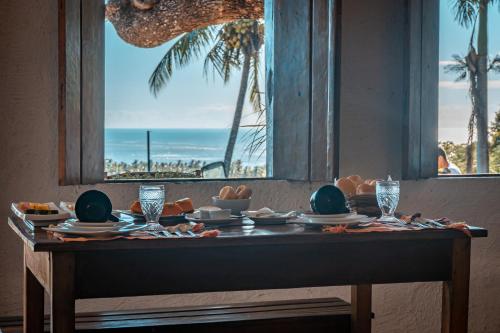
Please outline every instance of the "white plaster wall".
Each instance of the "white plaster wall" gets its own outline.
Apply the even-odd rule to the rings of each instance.
[[[5,224],[10,202],[18,200],[72,200],[89,187],[72,186],[62,187],[57,186],[57,0],[34,0],[17,2],[0,1],[0,297],[0,316],[21,314],[22,253],[21,244]],[[344,28],[342,94],[341,170],[343,174],[356,172],[368,177],[379,177],[389,173],[400,175],[400,114],[403,108],[402,77],[403,0],[350,0],[344,2]],[[402,183],[401,209],[408,211],[420,211],[427,215],[460,218],[489,229],[491,237],[474,241],[472,258],[470,324],[471,332],[500,332],[500,211],[500,181],[492,179],[459,180],[437,179]],[[440,283],[420,283],[378,286],[374,287],[375,332],[439,332],[440,300]],[[161,296],[77,302],[78,311],[188,305],[291,298],[337,296],[349,299],[348,287],[282,290]],[[320,184],[257,181],[251,185],[255,191],[255,207],[268,204],[279,209],[299,209],[307,207],[309,193]],[[191,196],[199,204],[208,203],[209,196],[217,191],[221,184],[215,182],[202,184],[171,184],[166,187],[172,197]],[[136,196],[137,184],[97,185],[109,194],[116,207],[124,207]]]

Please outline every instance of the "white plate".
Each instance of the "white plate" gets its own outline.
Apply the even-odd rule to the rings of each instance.
[[[113,230],[117,230],[128,227],[132,226],[135,224],[129,222],[115,223],[111,225],[103,225],[103,223],[100,224],[102,225],[96,225],[96,223],[81,223],[81,222],[77,225],[74,223],[70,223],[64,222],[66,223],[61,223],[56,226],[59,227],[64,227],[64,228],[77,231],[78,230],[91,230],[100,231]]]
[[[306,224],[317,225],[353,225],[365,222],[369,222],[372,219],[364,215],[357,215],[353,218],[337,219],[319,219],[303,218],[296,220],[292,221],[294,222],[298,222]]]
[[[325,218],[343,218],[348,217],[352,215],[355,215],[355,213],[334,214],[329,214],[331,215],[325,214],[327,215],[319,214],[313,214],[315,213],[310,214],[304,213],[300,216],[308,217],[308,218],[312,217],[314,218],[318,217]]]
[[[160,222],[170,222],[177,221],[181,224],[183,219],[184,221],[184,215],[172,215],[170,216],[160,216],[159,221]],[[134,219],[141,220],[145,220],[145,216],[142,214],[134,213],[129,210],[115,210],[112,212],[115,212],[129,216],[133,217]]]
[[[194,217],[193,214],[188,214],[184,217],[189,221],[197,223],[203,223],[207,225],[213,224],[214,225],[220,225],[229,224],[233,222],[241,221],[244,218],[241,216],[234,216],[234,215],[229,218],[225,219],[203,219]]]
[[[16,216],[23,220],[28,220],[32,221],[35,226],[37,225],[36,221],[49,221],[64,220],[70,217],[69,213],[62,210],[56,205],[52,201],[48,203],[50,210],[56,210],[60,213],[56,214],[43,215],[37,214],[25,214],[22,209],[20,209],[18,203],[11,203],[11,209]]]
[[[129,226],[123,227],[119,229],[113,230],[85,230],[77,229],[62,227],[56,226],[58,227],[49,227],[43,228],[44,230],[66,234],[71,235],[91,236],[96,237],[103,237],[129,234],[131,232],[136,231],[142,229],[146,227],[146,225],[138,225],[132,224]]]
[[[342,218],[332,217],[326,217],[322,215],[310,216],[303,216],[304,219],[314,221],[324,221],[337,222],[350,221],[362,219],[368,217],[365,215],[352,214],[350,215]]]
[[[70,224],[76,227],[114,227],[122,225],[127,225],[131,223],[132,222],[115,222],[111,221],[105,222],[82,222],[75,219],[71,219],[66,221],[65,222],[65,223]]]

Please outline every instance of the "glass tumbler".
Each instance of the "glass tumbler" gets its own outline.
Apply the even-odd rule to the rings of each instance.
[[[378,205],[382,212],[382,215],[379,221],[395,222],[399,221],[393,216],[399,201],[400,190],[400,186],[399,181],[386,180],[388,181],[376,181],[376,194]]]
[[[146,229],[154,231],[155,230],[161,230],[162,226],[158,222],[162,212],[165,199],[165,190],[163,185],[140,185],[139,198],[140,202],[142,211],[146,220],[147,225]]]

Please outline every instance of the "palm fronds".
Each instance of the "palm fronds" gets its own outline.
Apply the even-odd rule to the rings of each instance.
[[[500,55],[496,55],[492,61],[491,60],[490,64],[488,68],[488,71],[490,71],[490,70],[496,73],[500,73]]]
[[[208,27],[197,29],[182,35],[169,49],[158,64],[150,77],[149,82],[150,91],[156,96],[166,85],[173,75],[174,67],[177,67],[181,68],[189,64],[193,58],[195,59],[199,58],[204,50],[213,42],[214,38],[215,26],[208,26]]]
[[[224,83],[228,82],[234,69],[239,69],[241,66],[240,54],[241,55],[240,49],[229,48],[224,40],[223,40],[218,37],[218,41],[216,43],[206,56],[204,62],[203,70],[203,74],[207,79],[211,71],[214,78],[216,73],[223,79]],[[218,32],[220,36],[222,30]]]
[[[467,64],[466,57],[463,57],[456,54],[452,55],[452,56],[454,63],[446,65],[444,68],[445,73],[456,73],[459,75],[455,78],[455,82],[463,81],[467,76],[468,65]]]
[[[251,58],[251,69],[249,78],[250,82],[249,87],[249,99],[252,104],[254,112],[261,114],[264,110],[264,109],[261,97],[262,92],[260,89],[259,78],[260,80],[260,54],[256,51]]]
[[[455,12],[455,18],[459,23],[461,25],[468,28],[473,24],[475,20],[477,15],[477,11],[479,7],[480,0],[453,0],[453,8]]]

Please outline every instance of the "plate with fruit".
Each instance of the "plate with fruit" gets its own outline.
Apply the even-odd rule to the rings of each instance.
[[[70,218],[70,213],[67,212],[59,208],[55,203],[51,202],[45,203],[23,202],[17,203],[12,203],[11,208],[12,211],[16,216],[25,221],[31,221],[33,222],[38,221],[42,222],[47,221],[51,221],[64,220]]]

